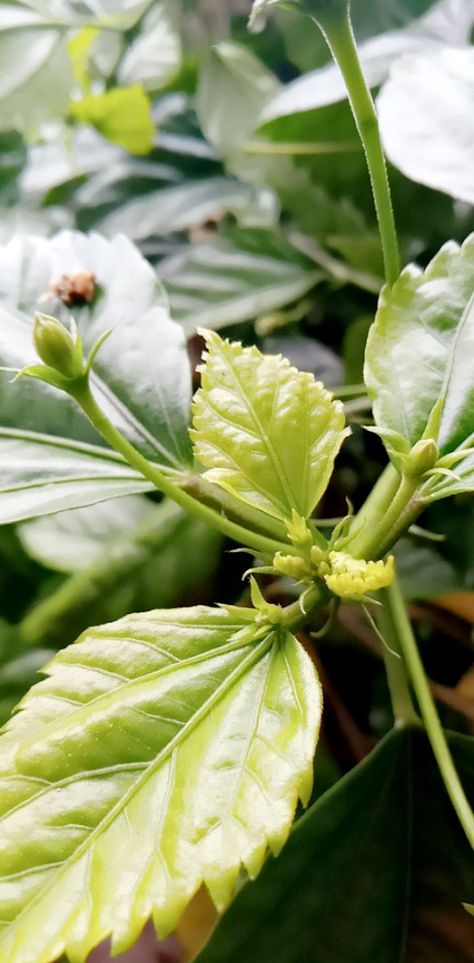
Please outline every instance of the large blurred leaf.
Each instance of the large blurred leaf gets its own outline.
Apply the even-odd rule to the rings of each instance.
[[[124,498],[82,508],[64,511],[48,517],[41,517],[25,522],[17,527],[17,533],[27,553],[39,563],[55,571],[69,574],[87,569],[104,550],[109,550],[111,545],[121,536],[128,533],[137,526],[149,521],[155,512],[161,513],[163,508],[155,505],[148,499],[133,495]]]
[[[161,263],[159,270],[169,296],[173,317],[181,322],[189,334],[203,324],[209,328],[217,328],[255,318],[260,314],[282,307],[303,295],[325,276],[323,272],[288,242],[280,232],[261,229],[231,230],[205,243],[197,244]]]
[[[143,18],[138,35],[131,41],[122,58],[118,70],[118,82],[126,86],[138,83],[143,84],[145,89],[155,91],[171,80],[180,67],[182,55],[181,39],[178,28],[178,15],[173,0],[160,0],[151,5],[149,13]]]
[[[35,11],[29,4],[19,4],[7,3],[0,6],[0,129],[16,128],[30,135],[35,134],[42,122],[65,115],[73,82],[72,71],[67,49],[67,41],[63,30],[54,26],[55,18]]]
[[[433,409],[440,398],[444,399],[439,429],[434,435],[443,454],[469,443],[474,431],[474,398],[472,382],[472,359],[474,347],[474,322],[473,303],[474,281],[474,234],[461,247],[449,241],[435,257],[424,272],[412,265],[406,268],[392,288],[385,288],[382,293],[376,318],[369,334],[366,353],[365,380],[374,402],[374,416],[379,429],[395,432],[412,445],[422,437]],[[464,471],[461,463],[456,466],[456,473]]]
[[[0,302],[5,309],[0,323],[1,359],[4,365],[21,367],[34,361],[35,355],[31,343],[31,324],[33,316],[50,284],[63,274],[70,275],[78,271],[91,271],[96,277],[96,292],[92,304],[75,304],[73,310],[87,350],[109,327],[114,329],[95,361],[93,384],[98,399],[117,426],[147,455],[162,464],[177,468],[189,459],[188,424],[191,387],[189,367],[182,332],[169,318],[163,291],[153,270],[126,238],[118,237],[110,243],[97,235],[63,232],[50,241],[31,237],[16,238],[0,249]],[[3,381],[0,412],[3,426],[87,440],[98,438],[86,425],[85,420],[62,395],[39,384],[23,379],[12,386]],[[56,297],[48,305],[49,312],[63,317],[66,309]]]
[[[425,737],[421,734],[395,730],[367,759],[316,802],[295,827],[281,857],[266,864],[259,880],[244,887],[200,956],[199,963],[260,963],[264,960],[292,963],[310,960],[326,963],[411,963],[429,959],[438,963],[470,963],[474,920],[466,927],[461,901],[471,901],[474,890],[474,868],[472,854],[437,773]],[[450,743],[467,791],[474,796],[472,740],[453,735]],[[452,925],[453,943],[440,940],[439,927],[444,918]],[[463,947],[456,943],[456,927],[465,925]]]
[[[343,407],[311,374],[298,371],[279,355],[262,355],[256,347],[242,348],[242,344],[222,340],[215,332],[206,332],[207,351],[202,372],[202,383],[193,403],[193,438],[197,458],[207,468],[206,477],[243,501],[277,518],[290,520],[293,513],[308,518],[327,487],[336,456],[346,435]]]
[[[474,49],[444,48],[428,55],[405,58],[393,67],[390,78],[378,98],[378,108],[384,145],[389,158],[405,175],[418,182],[445,192],[454,197],[474,204],[474,118],[472,108],[474,97]]]
[[[141,497],[132,497],[70,512],[66,512],[22,526],[20,536],[25,546],[37,560],[54,569],[75,572],[50,596],[36,603],[21,624],[21,638],[29,644],[63,645],[70,642],[89,625],[112,620],[130,612],[192,603],[204,600],[220,555],[221,536],[170,502],[154,505]]]
[[[120,456],[101,446],[66,440],[51,433],[50,435],[0,427],[0,461],[2,468],[0,483],[0,524],[10,523],[85,505],[136,492],[146,491],[153,487],[138,473],[127,465]],[[28,402],[19,408],[18,415],[27,418]]]
[[[356,30],[358,25],[372,34],[371,38],[359,44],[359,51],[366,78],[371,87],[378,86],[387,78],[391,64],[407,53],[438,51],[443,44],[462,45],[469,43],[470,34],[474,19],[470,0],[463,0],[455,2],[444,0],[425,13],[420,5],[412,4],[412,14],[424,14],[408,24],[399,4],[392,4],[392,11],[387,10],[390,4],[384,3],[374,6],[373,14],[380,17],[379,29],[374,29],[372,10],[369,17],[365,2],[359,5],[359,17],[356,4],[352,4]],[[276,94],[264,108],[260,121],[266,122],[298,112],[308,112],[346,98],[347,94],[341,73],[335,64],[329,63],[321,68],[297,78]],[[402,29],[387,30],[392,21],[394,27],[401,25]],[[306,32],[310,29],[306,23]],[[309,126],[312,120],[308,117]]]
[[[161,934],[171,931],[194,893],[204,881],[219,908],[225,907],[233,895],[242,865],[253,877],[260,871],[268,846],[277,853],[285,842],[298,798],[307,802],[312,782],[312,761],[320,717],[319,686],[310,660],[294,637],[277,629],[258,639],[249,621],[223,609],[200,608],[150,612],[89,631],[75,645],[59,653],[48,668],[48,678],[30,692],[3,737],[0,768],[2,848],[0,876],[0,959],[6,963],[51,963],[64,949],[69,957],[82,963],[95,945],[112,932],[115,953],[131,946],[151,914]]]
[[[229,170],[239,176],[252,179],[262,165],[253,158],[246,157],[241,150],[254,130],[262,110],[278,89],[279,85],[274,75],[248,50],[238,45],[225,42],[213,47],[200,74],[197,96],[197,111],[202,130],[220,157],[224,159]]]

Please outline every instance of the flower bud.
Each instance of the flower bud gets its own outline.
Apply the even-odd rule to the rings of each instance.
[[[82,349],[80,340],[75,333],[71,334],[65,326],[56,318],[42,314],[36,314],[33,331],[33,340],[36,351],[44,364],[54,369],[67,378],[73,379],[79,376],[83,372]]]
[[[407,457],[407,464],[405,468],[405,473],[411,476],[420,476],[435,467],[439,457],[439,450],[436,442],[432,439],[425,439],[417,442],[413,447]]]

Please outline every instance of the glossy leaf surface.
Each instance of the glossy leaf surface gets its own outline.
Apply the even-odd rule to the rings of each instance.
[[[187,430],[191,390],[189,367],[182,330],[170,320],[162,288],[153,270],[129,241],[122,236],[109,243],[97,234],[83,235],[77,232],[63,232],[50,241],[42,238],[18,237],[0,249],[0,302],[4,310],[0,317],[0,354],[2,365],[19,368],[36,361],[31,342],[31,318],[40,305],[45,310],[44,296],[48,297],[49,286],[65,274],[69,276],[79,271],[91,272],[95,278],[95,294],[91,304],[75,303],[69,312],[58,298],[53,296],[46,302],[48,312],[64,319],[72,313],[77,323],[87,351],[106,330],[114,329],[94,361],[93,389],[106,414],[144,454],[163,465],[178,468],[189,460],[190,454]],[[75,407],[56,391],[24,379],[11,386],[4,375],[1,386],[1,413],[4,426],[93,441],[98,438]]]
[[[439,429],[435,436],[442,453],[451,452],[467,443],[474,431],[474,399],[472,383],[472,360],[474,348],[474,236],[470,236],[461,247],[448,241],[423,272],[413,265],[406,268],[391,289],[385,288],[382,292],[375,321],[370,331],[366,351],[365,380],[374,402],[374,415],[378,427],[396,432],[413,445],[423,436],[430,415],[438,399],[445,398]],[[462,465],[456,465],[456,472],[462,471]]]
[[[258,881],[244,887],[198,959],[199,963],[254,963],[274,959],[281,963],[295,963],[313,959],[321,963],[413,963],[422,959],[446,963],[469,963],[474,921],[465,924],[461,902],[474,892],[474,868],[471,852],[439,779],[425,736],[395,730],[366,760],[325,794],[296,825],[280,858],[267,863]],[[450,744],[467,792],[474,797],[472,739],[453,736]]]
[[[0,428],[0,461],[2,468],[0,482],[0,524],[10,523],[103,501],[111,498],[149,490],[153,487],[138,473],[127,465],[120,456],[105,448],[33,432]]]
[[[233,230],[206,243],[195,245],[162,263],[160,272],[169,296],[173,317],[184,325],[187,332],[191,333],[201,326],[217,328],[249,319],[284,306],[308,292],[324,275],[310,260],[298,251],[281,234],[264,229]]]
[[[193,407],[193,437],[197,459],[207,468],[206,477],[244,501],[277,518],[290,519],[293,512],[308,517],[326,489],[337,454],[346,434],[343,407],[311,374],[298,371],[280,356],[263,356],[256,347],[242,348],[241,344],[222,340],[216,333],[206,332],[207,351],[202,372],[202,386],[196,395]]]
[[[428,54],[406,57],[394,66],[389,80],[384,87],[378,99],[380,122],[385,149],[391,162],[407,176],[417,182],[444,192],[468,203],[474,203],[474,121],[472,107],[474,96],[474,52],[473,48],[460,49],[446,47]]]
[[[311,662],[294,638],[274,630],[258,641],[249,634],[249,623],[223,611],[201,607],[187,610],[156,611],[88,631],[77,644],[61,652],[48,667],[48,678],[31,690],[2,738],[1,773],[0,961],[8,963],[51,963],[65,950],[72,963],[81,963],[99,941],[112,932],[115,953],[132,945],[151,913],[161,935],[172,930],[189,900],[204,880],[217,906],[223,908],[232,897],[242,864],[253,877],[259,872],[268,846],[278,853],[286,838],[298,798],[308,800],[312,779],[312,760],[320,716],[319,689]]]

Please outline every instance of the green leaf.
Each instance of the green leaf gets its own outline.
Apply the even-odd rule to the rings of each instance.
[[[121,88],[116,87],[99,94],[91,94],[70,103],[70,113],[78,121],[92,125],[108,140],[123,147],[134,154],[148,154],[153,147],[155,130],[151,114],[151,104],[148,96],[139,83],[133,86]]]
[[[357,4],[353,4],[353,18],[361,29],[356,29],[356,36],[364,29],[373,35],[359,44],[359,53],[366,80],[371,87],[378,87],[388,78],[392,64],[398,64],[401,58],[409,54],[437,52],[446,44],[462,46],[469,43],[472,24],[472,12],[467,1],[464,10],[462,3],[456,3],[451,11],[446,3],[435,3],[430,11],[417,11],[424,13],[406,24],[398,3],[391,17],[387,16],[388,3],[378,4],[373,8],[375,17],[387,18],[387,22],[375,29],[370,25],[366,3],[362,0],[357,11]],[[346,99],[347,91],[340,70],[332,61],[320,68],[302,75],[277,92],[264,108],[261,121],[265,122],[291,116],[296,113],[311,112],[317,109]],[[402,29],[387,30],[388,26],[396,27],[402,22]],[[417,92],[421,95],[420,87]]]
[[[88,625],[116,619],[130,612],[192,603],[204,600],[211,585],[220,554],[222,538],[219,534],[166,500],[157,506],[142,498],[132,497],[72,512],[66,512],[22,526],[19,533],[24,545],[37,560],[51,568],[74,573],[45,599],[40,598],[23,620],[19,629],[23,642],[60,646],[73,641]]]
[[[315,959],[320,963],[412,963],[422,959],[445,963],[469,963],[474,922],[467,927],[464,953],[459,940],[450,948],[448,940],[440,940],[440,920],[451,920],[454,933],[463,919],[462,900],[473,902],[474,878],[472,855],[442,785],[424,734],[394,730],[369,757],[325,794],[296,825],[280,858],[266,864],[258,882],[244,886],[196,963],[260,963],[264,960],[292,963]],[[467,790],[473,795],[473,740],[454,735],[449,742]]]
[[[378,98],[378,109],[384,146],[390,161],[412,180],[444,192],[453,197],[474,204],[474,168],[473,157],[474,121],[472,107],[474,96],[474,49],[444,48],[427,54],[407,57],[394,66],[389,79]]]
[[[50,517],[39,517],[23,523],[17,527],[17,533],[26,551],[33,559],[46,567],[58,572],[67,573],[80,572],[89,567],[103,550],[109,550],[118,537],[125,535],[136,526],[148,522],[155,512],[161,510],[149,500],[137,495],[132,495],[124,498],[82,508],[60,512]]]
[[[0,129],[16,128],[29,136],[35,135],[43,122],[65,115],[73,83],[73,77],[67,49],[67,41],[63,30],[54,26],[51,15],[35,12],[29,4],[2,4],[0,24],[0,60],[2,67],[0,78]]]
[[[274,204],[269,204],[268,215],[264,207],[260,214],[259,208],[260,198],[265,202],[270,192],[260,192],[251,185],[245,184],[234,178],[219,174],[213,177],[178,181],[172,178],[169,185],[163,185],[162,189],[132,197],[116,209],[111,210],[97,225],[100,231],[108,237],[114,237],[120,229],[126,229],[127,235],[134,240],[141,241],[151,237],[167,235],[174,231],[183,231],[198,227],[210,220],[218,220],[225,214],[231,213],[239,219],[245,220],[247,212],[257,211],[257,220],[274,220]],[[92,192],[97,193],[98,183],[85,186],[79,193],[79,203],[83,198],[90,202]],[[109,177],[101,176],[102,186],[112,185],[113,172],[109,172]],[[122,167],[122,176],[126,172]]]
[[[311,661],[293,636],[275,629],[259,640],[249,633],[249,622],[223,610],[200,608],[143,614],[87,631],[75,645],[59,653],[48,668],[48,678],[30,691],[2,737],[0,759],[2,858],[0,873],[0,961],[8,963],[51,963],[65,950],[72,963],[84,963],[90,950],[110,933],[116,954],[131,946],[151,914],[160,935],[172,930],[192,896],[204,881],[220,910],[233,896],[242,865],[253,878],[260,870],[268,847],[278,853],[287,836],[298,798],[307,802],[312,782],[312,761],[320,717],[320,691]]]
[[[378,429],[395,432],[412,446],[423,437],[431,412],[440,398],[444,399],[439,428],[434,437],[443,455],[462,447],[472,435],[474,428],[474,398],[472,382],[472,357],[474,349],[474,315],[472,299],[474,284],[474,234],[461,247],[449,241],[433,259],[424,272],[412,265],[406,268],[392,288],[385,288],[382,292],[375,321],[370,331],[366,350],[365,379],[370,395],[374,400],[373,411]],[[455,465],[455,472],[459,472],[461,466]]]
[[[204,332],[208,349],[202,371],[202,384],[193,403],[193,438],[197,457],[207,469],[206,477],[243,501],[277,518],[291,519],[293,512],[308,518],[326,489],[337,454],[346,435],[343,407],[311,374],[298,371],[280,356],[263,356],[256,347],[244,348],[240,343],[224,341],[214,332]]]
[[[463,590],[465,583],[463,578],[453,565],[437,551],[433,545],[419,543],[413,538],[405,537],[398,542],[394,550],[397,572],[404,597],[407,601],[418,599],[434,599],[438,596],[445,595]]]
[[[159,270],[169,296],[173,317],[182,323],[187,333],[192,334],[201,326],[217,328],[255,318],[284,306],[301,297],[326,275],[285,239],[279,232],[261,228],[228,231],[212,241],[190,246],[182,253],[171,257],[160,264]]]
[[[224,42],[213,46],[200,73],[196,104],[199,121],[206,137],[231,172],[244,179],[255,180],[255,172],[262,169],[261,160],[244,155],[242,149],[255,129],[261,111],[279,88],[278,80],[250,51],[236,44]]]
[[[182,46],[178,26],[178,16],[173,0],[160,0],[160,2],[152,4],[149,12],[142,20],[139,33],[127,47],[118,69],[118,79],[120,84],[126,87],[139,82],[147,90],[155,91],[171,81],[180,68],[182,59]]]
[[[0,524],[6,524],[82,506],[133,493],[149,491],[153,486],[127,464],[122,458],[106,448],[34,432],[17,429],[0,428],[0,460],[2,467],[0,483]],[[19,414],[27,410],[22,407]]]
[[[0,360],[3,365],[20,368],[36,361],[31,341],[32,317],[38,307],[44,311],[44,297],[50,285],[63,274],[72,275],[79,271],[92,272],[97,282],[92,304],[75,303],[72,309],[87,351],[107,329],[114,329],[94,361],[93,390],[108,416],[145,455],[160,464],[178,469],[189,462],[191,457],[188,430],[191,390],[190,370],[182,330],[170,320],[162,288],[152,268],[125,237],[120,236],[109,242],[94,233],[88,236],[75,232],[63,232],[51,240],[32,237],[18,237],[0,248],[0,303],[4,309],[0,314]],[[102,444],[83,416],[69,399],[44,385],[24,379],[11,386],[4,374],[0,383],[1,418],[3,426],[76,440]],[[71,314],[56,296],[48,301],[48,312],[67,321]]]

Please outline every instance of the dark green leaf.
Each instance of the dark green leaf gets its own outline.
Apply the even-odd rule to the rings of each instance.
[[[25,525],[20,534],[27,548],[33,546],[33,557],[52,567],[65,570],[67,565],[76,573],[43,601],[39,600],[22,622],[21,637],[26,643],[61,645],[70,642],[89,625],[112,620],[130,612],[192,603],[204,600],[220,554],[221,536],[170,502],[154,505],[142,498],[136,497],[59,515],[32,523],[32,532]]]
[[[197,960],[201,963],[260,963],[264,960],[293,963],[309,960],[327,963],[412,963],[421,959],[445,963],[470,963],[469,951],[441,946],[435,926],[446,916],[455,923],[463,912],[461,901],[471,901],[474,890],[474,860],[437,772],[426,740],[423,734],[394,731],[367,759],[317,801],[295,827],[280,859],[268,861],[257,883],[246,885],[222,920],[209,943]],[[454,736],[450,742],[467,791],[474,795],[473,740]],[[469,930],[474,934],[474,920]]]

